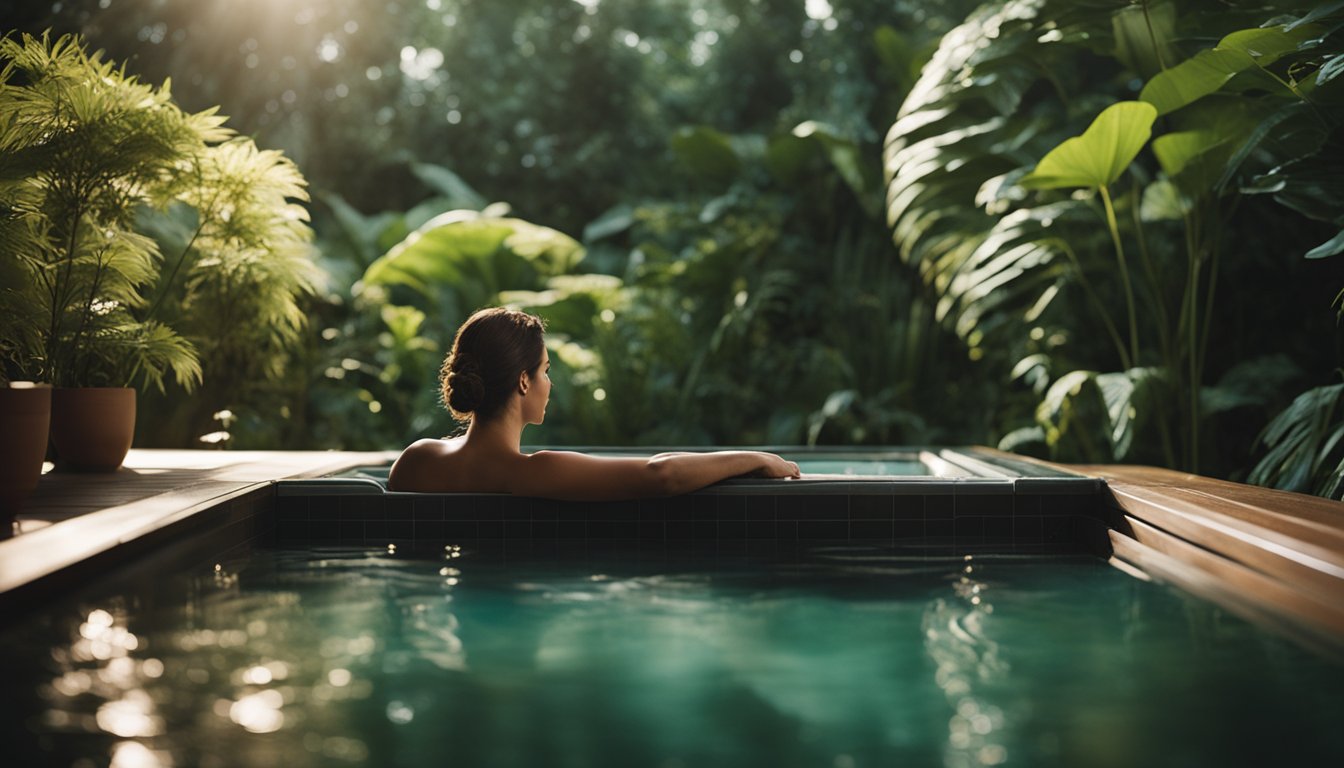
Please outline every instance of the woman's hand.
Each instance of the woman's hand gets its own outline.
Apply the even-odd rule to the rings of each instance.
[[[748,474],[753,477],[770,478],[798,478],[802,475],[797,464],[771,453],[761,452],[757,454],[763,462],[763,466]]]

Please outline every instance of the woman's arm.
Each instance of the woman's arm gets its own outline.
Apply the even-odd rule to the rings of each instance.
[[[572,500],[612,500],[677,495],[701,488],[727,478],[753,473],[764,477],[783,478],[800,476],[797,465],[773,454],[753,451],[722,451],[703,453],[662,454],[648,459],[599,457],[579,453],[556,451],[540,451],[527,457],[520,472],[510,483],[513,494]]]

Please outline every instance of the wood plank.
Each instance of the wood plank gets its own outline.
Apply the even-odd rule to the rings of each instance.
[[[1208,552],[1178,538],[1150,528],[1144,534],[1147,544],[1113,530],[1110,535],[1115,556],[1150,575],[1217,604],[1247,620],[1272,626],[1309,645],[1336,655],[1344,651],[1344,612],[1338,604],[1325,604],[1263,574]],[[1146,525],[1141,521],[1131,519],[1130,524],[1137,527]],[[1160,542],[1161,549],[1149,545]]]
[[[1128,517],[1141,520],[1211,550],[1284,580],[1307,585],[1324,594],[1333,594],[1344,603],[1344,553],[1308,540],[1302,540],[1240,521],[1191,503],[1187,500],[1161,492],[1125,485],[1112,488],[1113,497]]]

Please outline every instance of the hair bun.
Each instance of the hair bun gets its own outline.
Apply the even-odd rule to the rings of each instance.
[[[450,370],[447,380],[447,403],[453,411],[462,414],[470,414],[480,407],[485,395],[485,386],[476,363],[462,354],[454,355],[449,366]]]

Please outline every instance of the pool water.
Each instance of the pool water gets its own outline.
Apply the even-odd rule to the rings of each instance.
[[[451,547],[426,555],[375,549],[257,551],[242,559],[200,563],[175,574],[90,589],[0,633],[7,716],[0,723],[9,765],[96,766],[658,766],[1039,766],[1286,765],[1331,763],[1344,749],[1344,667],[1170,589],[1134,579],[1095,559],[917,558],[873,551],[832,551],[805,564],[573,558],[519,562]]]
[[[931,476],[936,474],[914,454],[906,454],[891,458],[874,458],[862,455],[821,458],[806,454],[794,454],[785,456],[795,460],[804,475],[842,475],[872,477],[886,477]],[[363,466],[345,471],[333,476],[344,478],[363,478],[386,482],[390,468],[388,464]],[[622,453],[610,453],[604,455],[634,455]]]

